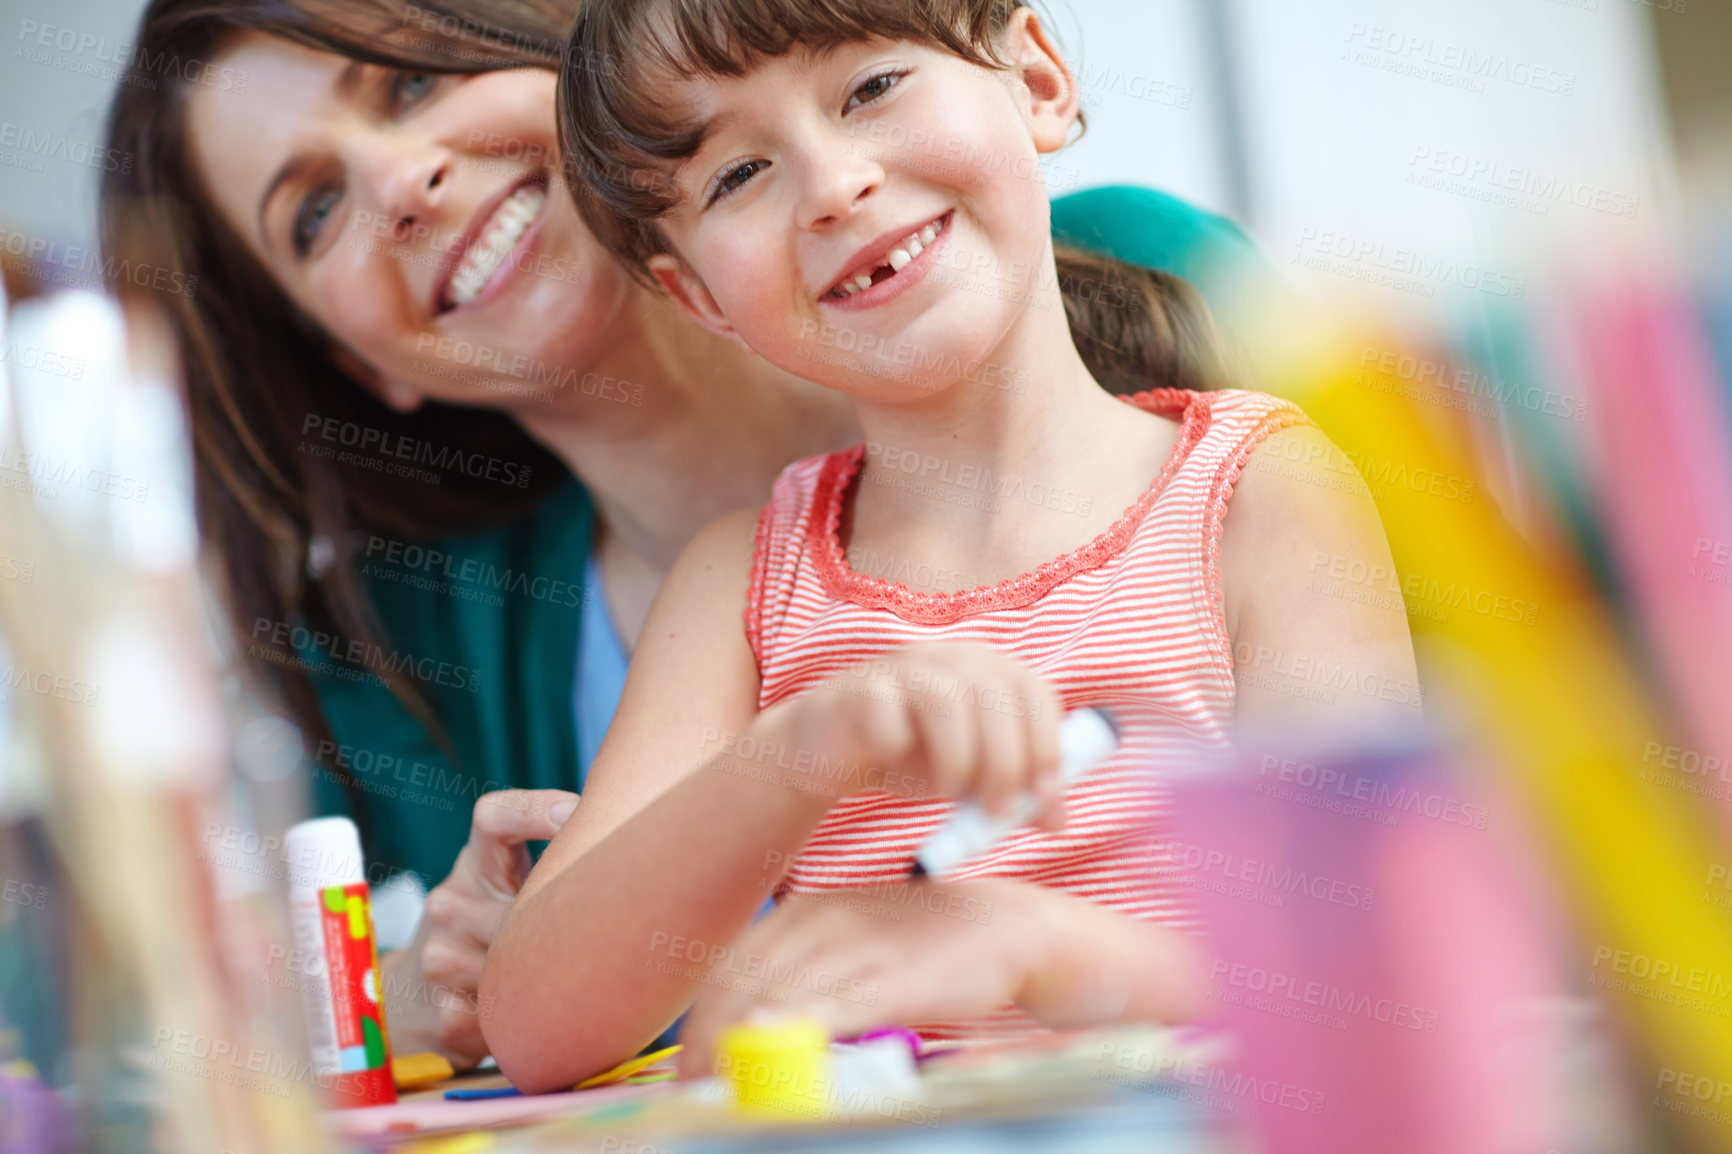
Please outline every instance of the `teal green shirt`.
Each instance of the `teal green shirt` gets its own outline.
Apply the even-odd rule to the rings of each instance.
[[[315,808],[323,814],[350,814],[361,824],[375,885],[396,869],[414,870],[432,886],[445,877],[468,837],[472,806],[481,793],[500,788],[578,788],[579,772],[572,697],[583,602],[587,554],[594,514],[586,491],[574,480],[549,497],[532,515],[510,526],[468,538],[427,543],[440,557],[378,551],[360,563],[391,648],[445,663],[428,690],[446,732],[444,746],[381,685],[316,675],[315,682],[336,740],[314,749]],[[1256,249],[1233,223],[1151,189],[1120,187],[1082,191],[1052,201],[1054,238],[1185,277],[1214,302],[1230,291],[1235,279],[1261,265]],[[347,768],[360,784],[360,813],[356,813],[333,768]]]

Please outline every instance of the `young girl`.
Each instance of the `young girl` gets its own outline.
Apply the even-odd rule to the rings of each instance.
[[[1319,662],[1412,685],[1413,658],[1402,609],[1309,579],[1323,565],[1391,562],[1367,492],[1337,483],[1351,468],[1292,405],[1252,392],[1155,389],[1124,401],[1105,392],[1070,337],[1038,159],[1064,145],[1079,117],[1076,84],[1036,18],[1016,0],[590,0],[574,31],[559,102],[574,193],[595,235],[715,333],[855,400],[865,445],[786,469],[767,508],[718,521],[689,547],[661,591],[579,810],[549,847],[495,941],[482,982],[483,1030],[505,1073],[526,1090],[568,1085],[632,1052],[698,997],[684,1031],[686,1072],[707,1071],[715,1031],[760,1007],[823,1018],[838,1035],[903,1022],[936,1037],[984,1037],[1010,1029],[1182,1018],[1198,1010],[1201,971],[1160,859],[1161,774],[1199,746],[1222,746],[1238,724],[1354,724],[1391,707],[1382,695],[1318,694],[1289,670]],[[1101,293],[1132,282],[1105,265],[1102,282],[1062,287],[1093,302],[1100,337],[1157,384],[1194,380],[1183,346],[1205,327],[1182,292]],[[1023,790],[1048,802],[1038,826],[1017,831],[943,883],[906,881],[916,851],[964,798],[1000,812]],[[1058,720],[1085,703],[1112,711],[1124,736],[1117,756],[1061,793],[1055,783]],[[767,891],[778,908],[751,925]]]

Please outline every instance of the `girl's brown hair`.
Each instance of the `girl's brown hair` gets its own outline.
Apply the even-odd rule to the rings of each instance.
[[[212,207],[187,148],[186,104],[194,84],[244,84],[244,76],[210,66],[237,34],[248,29],[381,66],[439,73],[469,73],[524,66],[555,67],[576,0],[439,0],[152,0],[140,23],[133,55],[109,112],[109,154],[133,160],[106,171],[100,193],[105,268],[128,271],[111,285],[122,296],[166,283],[177,291],[151,294],[179,338],[194,444],[197,505],[204,539],[216,550],[229,609],[243,644],[283,621],[366,642],[369,666],[433,733],[443,732],[422,686],[387,667],[383,632],[354,562],[356,539],[369,533],[420,539],[476,531],[522,517],[564,477],[563,465],[503,414],[432,404],[403,415],[379,402],[338,366],[329,338],[294,305]],[[442,461],[481,454],[518,464],[531,478],[526,487],[505,486],[435,466],[437,485],[300,451],[310,422],[365,429],[378,438],[406,438],[440,448]],[[248,664],[316,741],[330,736],[320,701],[295,655],[268,645],[246,645]]]
[[[558,85],[558,114],[566,181],[588,226],[625,267],[647,285],[649,257],[671,251],[657,222],[679,203],[672,173],[701,144],[701,128],[660,96],[670,81],[695,77],[738,77],[798,46],[815,50],[876,38],[911,41],[939,47],[983,68],[1006,69],[996,45],[1023,0],[585,0],[571,31]],[[1056,271],[1073,338],[1091,374],[1110,392],[1125,394],[1156,387],[1206,389],[1220,386],[1226,374],[1207,307],[1193,288],[1178,277],[1064,245],[1055,245]]]

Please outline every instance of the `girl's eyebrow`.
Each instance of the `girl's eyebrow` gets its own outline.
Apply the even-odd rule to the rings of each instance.
[[[306,155],[297,153],[286,160],[267,185],[258,203],[258,225],[261,238],[269,243],[265,220],[266,212],[271,201],[280,188],[301,176],[312,163]],[[333,80],[330,93],[337,101],[348,101],[360,86],[364,75],[365,63],[352,59]]]
[[[696,146],[691,155],[695,157],[707,145],[718,132],[729,127],[741,118],[732,108],[718,113],[698,126]]]

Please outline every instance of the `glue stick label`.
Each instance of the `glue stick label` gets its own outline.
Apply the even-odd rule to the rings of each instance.
[[[322,990],[306,987],[303,991],[314,1072],[320,1084],[329,1087],[333,1104],[346,1107],[395,1103],[396,1099],[382,999],[379,965],[370,912],[369,886],[363,881],[351,884],[304,891],[293,912],[300,947],[323,964],[327,978]]]

